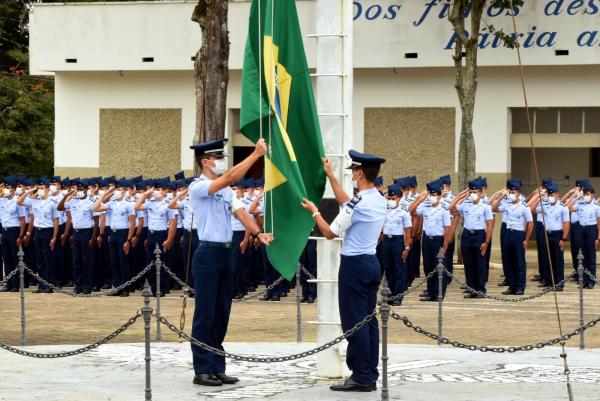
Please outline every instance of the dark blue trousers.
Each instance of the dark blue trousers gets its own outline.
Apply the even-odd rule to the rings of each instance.
[[[379,262],[375,255],[342,256],[338,276],[339,294],[339,306],[342,328],[344,332],[350,329],[375,310],[377,303],[377,293],[381,279]],[[374,383],[378,379],[379,343],[378,319],[374,318],[365,326],[347,339],[348,345],[346,356],[346,362],[348,367],[352,372],[351,378],[358,383],[367,384]]]
[[[89,246],[89,242],[92,237],[93,229],[74,229],[73,234],[74,240],[72,250],[72,256],[74,280],[74,290],[77,292],[89,293],[92,291],[93,283],[93,260],[95,245],[91,249]]]
[[[18,258],[17,254],[18,252],[17,241],[20,231],[20,227],[3,227],[1,232],[2,234],[0,257],[4,264],[5,275],[11,272],[18,267]],[[7,282],[6,287],[10,289],[19,288],[19,275],[17,274]]]
[[[421,250],[421,239],[413,240],[412,248],[410,250],[407,258],[408,272],[408,281],[407,286],[411,285],[415,278],[420,277]]]
[[[505,240],[507,229],[506,223],[503,222],[501,225],[500,236],[501,259],[502,267],[504,276],[506,281],[508,282],[507,278],[510,273],[507,272],[508,268],[508,264],[506,261],[506,252],[504,247],[505,243]]]
[[[52,238],[54,229],[52,228],[35,228],[34,244],[36,257],[37,273],[48,282],[55,285],[55,279],[54,275],[55,271],[54,259],[54,252],[50,248],[50,242]],[[48,286],[38,283],[38,289],[45,290],[51,289]]]
[[[583,228],[579,222],[571,223],[570,232],[571,254],[573,267],[575,274],[578,266],[578,261],[577,257],[579,252],[582,247],[581,241]]]
[[[382,248],[382,257],[385,275],[392,297],[402,293],[406,290],[407,277],[408,273],[407,268],[402,258],[402,254],[405,247],[403,235],[391,236],[384,235],[381,250]]]
[[[261,244],[259,248],[262,256],[262,260],[264,268],[263,270],[265,279],[265,285],[268,286],[272,285],[273,283],[281,277],[281,275],[272,265],[268,258],[267,251],[265,246]],[[281,297],[289,291],[290,286],[290,282],[284,279],[267,293],[267,297]]]
[[[427,276],[432,271],[436,269],[438,262],[437,258],[441,247],[443,246],[444,236],[429,236],[425,234],[423,236],[422,245],[424,272]],[[438,278],[437,274],[435,274],[427,280],[427,293],[429,297],[437,298],[439,291]],[[442,290],[442,295],[445,295],[447,281],[443,279]]]
[[[523,243],[525,239],[525,232],[517,230],[507,229],[505,234],[504,251],[507,265],[506,274],[507,272],[506,279],[511,290],[518,291],[524,291],[526,286],[526,266],[525,251],[523,247]]]
[[[118,287],[130,279],[130,256],[125,254],[123,246],[127,239],[129,229],[111,230],[109,237],[109,248],[112,276],[113,282],[113,286]]]
[[[449,272],[453,273],[453,261],[455,250],[456,241],[454,239],[448,246],[446,252],[444,256],[444,261],[445,267]],[[446,283],[446,285],[448,285],[452,282],[452,278],[449,275],[445,274],[444,279]]]
[[[485,241],[486,235],[484,230],[472,230],[464,229],[461,236],[461,252],[463,257],[465,273],[468,285],[478,291],[485,293],[486,291],[487,269],[487,261],[486,254],[482,255],[480,247]]]
[[[113,284],[112,269],[109,247],[109,237],[112,230],[107,226],[102,236],[102,241],[101,246],[96,248],[96,252],[94,254],[94,264],[95,268],[93,273],[94,277],[95,286],[100,287]]]
[[[195,298],[195,307],[192,326],[192,336],[200,341],[218,349],[223,350],[222,344],[226,335],[232,303],[234,282],[234,269],[231,248],[218,247],[213,243],[207,243],[201,241],[194,254],[192,264],[192,271],[196,287]],[[225,358],[206,351],[192,344],[193,362],[195,374],[226,373]]]
[[[564,252],[560,248],[559,244],[562,238],[563,234],[562,229],[557,231],[549,231],[548,236],[550,251],[550,259],[552,266],[552,271],[554,278],[555,285],[556,284],[564,279]],[[547,284],[552,284],[552,278],[548,272],[548,279]]]
[[[193,229],[190,236],[190,230],[184,230],[183,234],[184,242],[183,250],[184,270],[184,281],[187,275],[188,280],[187,284],[193,289],[194,285],[193,275],[191,271],[191,264],[194,253],[199,244],[199,240],[197,230]],[[190,245],[190,239],[191,241],[191,248]]]
[[[300,257],[300,263],[315,277],[317,277],[317,241],[309,239]],[[302,294],[303,298],[310,298],[317,299],[317,283],[308,283],[309,276],[303,271],[301,271],[300,279],[301,277]]]
[[[595,241],[598,237],[598,229],[597,225],[591,225],[589,226],[582,226],[581,245],[583,252],[584,259],[583,264],[584,268],[588,270],[593,276],[596,276],[596,258]],[[594,286],[594,283],[588,275],[584,274],[584,285],[589,285]]]
[[[182,250],[183,249],[182,242],[180,244],[180,240],[183,235],[183,228],[177,228],[176,231],[175,238],[171,254],[171,257],[173,266],[172,270],[181,281],[185,280],[184,269],[184,262]],[[172,280],[172,288],[181,289],[179,284]]]
[[[65,250],[68,246],[68,242],[65,242],[64,247],[61,243],[61,238],[65,231],[66,226],[63,222],[59,227],[58,235],[54,249],[54,255],[55,277],[56,285],[63,286],[67,283],[67,275],[68,277],[65,261]]]
[[[240,245],[243,240],[245,235],[245,231],[242,230],[238,231],[233,231],[232,242],[232,247],[234,270],[234,295],[241,296],[245,295],[247,286],[246,277],[247,277],[245,260],[244,255],[241,251]]]
[[[545,238],[545,227],[542,222],[536,221],[535,229],[536,245],[537,251],[538,269],[538,273],[540,277],[540,281],[543,283],[551,283],[550,271],[549,262]]]
[[[148,230],[147,238],[148,246],[146,253],[146,263],[149,264],[153,261],[155,261],[155,257],[154,253],[157,243],[162,252],[161,257],[162,262],[173,272],[173,248],[165,252],[162,247],[163,243],[167,238],[168,232],[167,230],[156,231]],[[161,271],[160,279],[161,293],[168,294],[170,291],[172,280],[171,276],[164,271]],[[154,294],[156,291],[156,269],[151,269],[148,273],[150,279],[149,281]]]

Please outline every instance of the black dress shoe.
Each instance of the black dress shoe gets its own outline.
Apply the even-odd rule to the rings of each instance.
[[[123,291],[118,295],[121,297],[129,297],[129,292],[127,291]]]
[[[509,288],[509,289],[506,290],[501,293],[504,295],[514,295],[515,293],[515,291]]]
[[[516,295],[524,295],[524,291],[520,290],[516,291],[514,291],[513,294]]]
[[[540,275],[534,275],[531,279],[531,281],[540,281],[541,279]]]
[[[544,281],[540,281],[538,285],[538,287],[543,288],[547,287],[551,287],[551,284],[548,283]]]
[[[315,299],[312,297],[308,297],[306,301],[306,303],[311,304],[315,302]]]
[[[506,280],[501,281],[503,282],[498,283],[498,285],[499,287],[508,286],[508,284]]]
[[[37,289],[35,290],[31,292],[37,294],[44,292],[40,289]]]
[[[333,391],[356,392],[367,392],[374,391],[377,387],[373,388],[373,384],[362,384],[358,383],[351,379],[346,379],[343,383],[331,385],[330,388]]]
[[[305,303],[307,302],[307,298],[306,297],[302,297],[300,300],[300,303]]]
[[[16,288],[12,288],[8,291],[11,292],[19,292],[19,288],[14,287]]]
[[[418,295],[421,297],[428,297],[428,293],[426,292],[422,292]]]
[[[46,293],[50,294],[54,292],[53,291],[52,289],[45,289],[40,292],[45,293]]]
[[[101,288],[102,289],[109,289],[112,287],[108,284],[104,284]]]
[[[8,292],[11,290],[7,287],[5,286],[1,288],[0,287],[0,292]]]
[[[239,380],[239,379],[235,377],[229,376],[224,373],[214,373],[213,376],[224,384],[234,384],[240,381]]]
[[[586,289],[592,289],[594,288],[594,284],[592,283],[587,283],[589,284],[585,284],[584,287]]]
[[[272,296],[270,300],[275,302],[280,301],[280,297],[278,296]]]
[[[563,292],[564,290],[563,286],[557,286],[553,289],[557,292]]]
[[[199,374],[194,377],[193,382],[194,384],[206,386],[221,386],[223,383],[213,375],[211,374]]]
[[[478,299],[484,299],[486,298],[484,294],[472,294],[471,298]]]
[[[434,302],[438,299],[436,299],[432,297],[424,297],[419,299],[421,300],[419,301],[426,302]]]
[[[261,301],[267,301],[271,300],[271,296],[265,295],[261,297],[258,299]]]

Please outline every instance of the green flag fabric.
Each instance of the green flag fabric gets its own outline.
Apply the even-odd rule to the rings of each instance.
[[[323,146],[311,81],[304,50],[301,32],[294,0],[254,0],[251,6],[242,77],[242,92],[240,125],[242,133],[255,143],[263,136],[269,149],[265,158],[265,214],[264,231],[273,233],[274,240],[267,249],[268,260],[288,280],[294,276],[299,258],[306,244],[314,223],[313,217],[301,207],[301,199],[305,197],[318,204],[322,198],[325,186],[325,176],[322,166]]]

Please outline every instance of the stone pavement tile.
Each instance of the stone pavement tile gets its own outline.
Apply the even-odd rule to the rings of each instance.
[[[567,400],[560,349],[552,348],[516,354],[496,354],[473,352],[445,347],[413,345],[390,345],[390,396],[392,400],[454,401],[487,400],[492,401]],[[30,359],[0,350],[0,400],[21,401],[45,400],[52,401],[94,401],[107,400],[114,401],[144,399],[144,344],[130,344],[109,344],[83,355],[61,359]],[[232,361],[228,362],[228,373],[240,377],[241,381],[238,385],[206,389],[192,384],[191,350],[188,344],[170,343],[157,343],[152,345],[152,385],[154,400],[270,400],[279,401],[310,400],[379,400],[380,384],[377,392],[353,394],[331,392],[327,387],[336,381],[320,380],[316,376],[316,357],[311,357],[299,361],[266,364]],[[576,401],[597,401],[600,381],[600,349],[585,350],[568,349],[572,383]],[[275,343],[227,343],[228,351],[247,354],[274,355],[294,353],[312,348],[315,344]],[[36,346],[27,348],[40,352],[53,352],[74,348],[74,346]]]

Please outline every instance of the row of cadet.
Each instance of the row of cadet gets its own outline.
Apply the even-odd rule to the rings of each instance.
[[[550,178],[544,179],[541,186],[528,195],[522,194],[522,182],[516,178],[508,180],[505,188],[494,193],[488,192],[487,178],[479,177],[470,181],[467,188],[456,194],[451,191],[451,176],[444,176],[426,184],[426,190],[419,193],[416,176],[395,179],[386,192],[381,176],[376,181],[376,187],[388,200],[388,213],[376,252],[392,293],[398,298],[391,303],[398,305],[403,301],[401,295],[420,274],[420,260],[422,255],[425,276],[437,267],[439,254],[443,255],[444,268],[453,273],[456,233],[460,217],[464,222],[459,244],[464,266],[466,284],[477,292],[465,290],[465,298],[482,298],[486,292],[496,212],[502,216],[499,240],[504,280],[497,285],[508,287],[504,295],[523,295],[526,287],[526,253],[531,237],[535,235],[538,259],[538,274],[531,279],[539,282],[539,287],[551,287],[555,282],[557,291],[563,291],[564,272],[564,250],[570,241],[572,265],[576,269],[579,250],[583,253],[583,267],[596,276],[596,251],[599,247],[600,207],[594,189],[587,179],[576,180],[576,186],[560,196],[558,185]],[[421,295],[421,301],[435,301],[438,297],[438,277],[434,274],[427,281],[427,288]],[[595,280],[586,274],[584,278],[584,288],[594,288]],[[446,274],[441,289],[443,297],[452,278]],[[577,281],[577,275],[575,270],[570,279]]]
[[[155,247],[160,247],[162,261],[178,278],[194,288],[193,278],[188,264],[199,241],[186,187],[196,178],[187,178],[179,171],[172,182],[169,177],[157,179],[145,179],[141,176],[130,179],[103,178],[71,179],[57,176],[36,180],[25,177],[6,176],[0,185],[0,254],[3,267],[0,271],[0,280],[18,266],[18,248],[23,247],[25,264],[55,287],[73,287],[74,293],[89,294],[93,291],[121,286],[155,260]],[[272,285],[280,276],[267,260],[264,247],[256,243],[249,244],[251,238],[236,219],[232,217],[235,270],[235,298],[241,298],[261,284]],[[245,179],[236,184],[235,189],[238,197],[257,222],[262,223],[262,203],[264,180]],[[316,242],[310,240],[300,260],[308,271],[316,276]],[[287,294],[293,283],[282,280],[260,299],[277,301]],[[308,276],[302,272],[303,302],[313,302],[316,297],[316,284],[307,282]],[[160,280],[161,295],[167,294],[172,290],[181,289],[180,285],[163,271]],[[17,292],[19,285],[19,278],[16,274],[0,291]],[[128,296],[130,291],[141,288],[144,280],[140,279],[114,295]],[[155,269],[153,268],[146,274],[154,295],[156,290]],[[36,293],[51,293],[52,289],[38,282]],[[36,281],[27,274],[26,287]]]

